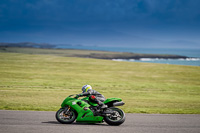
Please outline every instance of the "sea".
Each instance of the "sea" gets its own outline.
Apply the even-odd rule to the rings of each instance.
[[[140,62],[153,63],[170,64],[183,65],[196,66],[200,66],[200,49],[194,49],[176,48],[171,49],[169,48],[139,48],[121,47],[107,47],[93,46],[71,45],[57,45],[56,48],[65,49],[74,49],[93,50],[104,51],[123,52],[130,52],[134,53],[151,54],[164,54],[177,55],[186,56],[189,58],[183,59],[184,58],[176,59],[171,59],[153,58],[141,58],[140,60],[128,59],[113,59],[113,61],[119,61],[136,62]]]

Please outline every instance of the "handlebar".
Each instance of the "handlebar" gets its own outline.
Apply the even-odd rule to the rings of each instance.
[[[70,95],[67,97],[77,96],[74,94]]]
[[[77,95],[76,94],[72,94],[72,95],[67,96],[70,97],[71,97],[76,98]],[[73,97],[73,96],[74,96],[75,97]]]

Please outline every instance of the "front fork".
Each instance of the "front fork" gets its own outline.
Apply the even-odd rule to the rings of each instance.
[[[70,106],[68,106],[64,109],[63,114],[64,115],[68,115],[69,110],[71,109]]]

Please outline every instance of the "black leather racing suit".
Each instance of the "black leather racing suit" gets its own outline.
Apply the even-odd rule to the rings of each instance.
[[[88,91],[83,93],[79,94],[79,96],[86,96],[90,95],[91,100],[92,100],[98,104],[100,105],[104,104],[101,102],[104,102],[106,100],[104,96],[98,92],[94,90],[90,90],[90,88]],[[95,99],[94,97],[95,95]]]

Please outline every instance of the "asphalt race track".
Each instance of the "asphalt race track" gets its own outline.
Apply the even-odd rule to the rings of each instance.
[[[105,123],[99,124],[83,124],[79,123],[69,124],[61,124],[56,121],[55,116],[55,112],[35,111],[10,111],[0,110],[0,133],[200,133],[200,115],[168,114],[126,114],[126,121],[120,126],[110,126]]]

